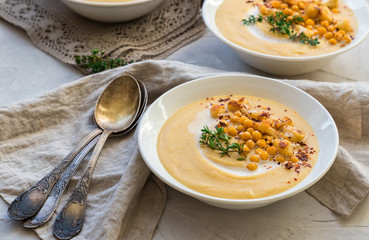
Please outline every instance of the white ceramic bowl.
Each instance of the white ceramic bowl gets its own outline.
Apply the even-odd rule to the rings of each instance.
[[[77,13],[85,17],[96,21],[105,22],[123,22],[133,20],[142,16],[152,11],[164,1],[162,0],[134,0],[126,2],[93,2],[85,0],[62,0],[64,4]]]
[[[235,209],[246,209],[260,207],[288,197],[298,193],[308,188],[320,179],[328,170],[334,162],[337,152],[339,139],[338,138],[338,132],[334,121],[326,109],[315,99],[303,91],[297,88],[277,80],[257,76],[245,75],[222,75],[194,80],[176,87],[170,90],[157,99],[149,108],[143,116],[140,122],[138,132],[138,142],[140,151],[144,160],[153,173],[170,186],[186,194],[196,198],[211,205],[224,208]],[[256,96],[273,100],[285,105],[293,109],[301,115],[312,127],[319,141],[320,151],[317,162],[311,173],[301,182],[292,188],[279,194],[268,197],[256,199],[244,199],[244,200],[220,198],[207,195],[191,189],[185,186],[172,177],[164,168],[158,156],[157,149],[157,139],[161,128],[169,117],[181,108],[193,102],[209,97],[229,94],[236,94]]]
[[[235,52],[243,61],[252,66],[265,72],[277,75],[287,76],[288,75],[297,75],[313,71],[318,69],[329,63],[332,60],[339,55],[355,47],[367,37],[369,30],[369,8],[367,0],[343,0],[353,11],[359,23],[359,28],[354,40],[348,45],[338,51],[318,56],[304,57],[291,57],[268,55],[247,49],[235,44],[224,37],[219,30],[215,22],[215,14],[218,8],[224,0],[205,0],[202,9],[202,13],[204,21],[209,30],[218,38],[232,48]]]

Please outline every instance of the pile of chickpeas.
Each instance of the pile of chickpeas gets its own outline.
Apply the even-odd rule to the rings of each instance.
[[[270,108],[263,106],[259,106],[257,110],[251,109],[248,102],[242,97],[237,100],[227,99],[220,99],[218,104],[212,104],[210,108],[210,113],[212,117],[218,119],[217,128],[222,127],[224,132],[232,138],[232,140],[243,146],[243,154],[246,161],[249,160],[246,166],[249,170],[257,170],[258,164],[261,160],[268,161],[266,160],[276,161],[279,163],[283,163],[287,162],[291,164],[297,164],[300,160],[297,154],[304,144],[306,137],[305,133],[295,128],[291,119],[287,117],[277,118],[273,115],[269,113]]]
[[[259,10],[261,15],[273,15],[275,12],[280,11],[289,16],[288,18],[292,20],[294,16],[301,16],[305,22],[298,23],[302,28],[304,33],[309,37],[315,36],[321,39],[326,39],[330,45],[335,45],[340,43],[342,47],[351,42],[353,38],[353,36],[349,34],[352,33],[352,29],[347,19],[342,19],[336,20],[334,15],[340,13],[338,6],[338,0],[329,0],[323,3],[321,0],[265,0],[263,4],[259,4]]]

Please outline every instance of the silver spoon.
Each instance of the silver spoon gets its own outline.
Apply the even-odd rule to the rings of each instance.
[[[141,96],[141,92],[138,84],[136,80],[130,76],[126,76],[118,78],[111,82],[100,96],[95,108],[94,116],[96,123],[103,131],[93,151],[88,167],[84,172],[75,189],[64,207],[58,215],[54,224],[53,231],[54,235],[60,239],[68,239],[79,233],[83,226],[88,189],[94,169],[103,146],[106,140],[110,134],[124,131],[130,127],[136,118],[139,111]]]
[[[23,223],[23,226],[27,228],[35,228],[43,224],[49,220],[54,212],[57,206],[66,187],[74,173],[80,164],[83,160],[96,144],[99,138],[99,136],[91,141],[73,160],[71,163],[62,174],[60,178],[56,183],[45,202],[37,213],[34,217],[29,219]]]
[[[21,194],[12,202],[8,208],[8,213],[9,217],[15,220],[24,220],[33,216],[38,212],[45,202],[55,184],[71,162],[86,145],[94,138],[102,133],[102,129],[97,128],[81,141],[55,168],[47,175],[34,185],[25,191]],[[132,76],[128,76],[129,79]]]
[[[93,139],[97,136],[101,134],[102,130],[100,129],[96,129],[86,137],[49,173],[38,182],[18,196],[10,205],[8,208],[8,213],[9,217],[15,220],[23,220],[28,218],[36,214],[42,206],[46,200],[50,192],[57,181],[68,166],[71,162],[86,145]]]
[[[82,161],[97,143],[98,137],[96,137],[84,148],[68,167],[64,172],[58,181],[55,185],[46,201],[43,205],[38,213],[33,218],[26,221],[23,225],[28,228],[35,228],[47,222],[52,216],[60,201],[62,195],[68,183],[76,170]],[[113,133],[112,136],[120,136],[126,133],[132,129],[138,122],[147,104],[148,96],[147,90],[143,82],[138,80],[141,92],[141,102],[138,114],[133,122],[129,127],[129,128],[121,132]]]

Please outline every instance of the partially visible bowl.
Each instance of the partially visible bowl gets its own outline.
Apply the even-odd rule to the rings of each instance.
[[[214,206],[231,209],[249,209],[264,206],[296,194],[308,188],[320,179],[329,169],[333,163],[337,154],[339,138],[337,129],[334,121],[326,109],[316,100],[308,94],[297,88],[274,79],[248,75],[222,75],[194,80],[176,87],[170,90],[157,99],[149,108],[143,116],[138,128],[138,139],[139,149],[145,162],[152,172],[168,185],[188,195]],[[185,186],[169,174],[160,161],[157,150],[157,141],[160,130],[168,118],[183,107],[193,102],[210,97],[230,94],[243,95],[247,95],[270,99],[278,102],[293,109],[303,117],[310,125],[313,129],[318,139],[320,152],[316,164],[312,171],[305,179],[295,186],[283,192],[272,196],[255,199],[234,199],[215,197],[198,192]]]
[[[202,9],[202,13],[204,21],[209,30],[218,38],[233,49],[238,56],[246,63],[256,68],[268,73],[285,76],[302,74],[316,70],[322,67],[339,55],[354,48],[366,38],[369,32],[369,8],[367,0],[343,0],[353,11],[358,21],[359,25],[358,31],[355,37],[355,40],[345,47],[337,51],[322,55],[303,57],[290,57],[270,55],[250,50],[240,46],[230,41],[222,35],[217,26],[215,20],[215,15],[218,8],[223,2],[225,0],[205,0]]]
[[[66,6],[77,13],[85,17],[96,21],[105,22],[124,22],[136,19],[150,12],[160,5],[164,0],[135,0],[118,2],[103,2],[103,0],[99,2],[84,0],[62,0]]]

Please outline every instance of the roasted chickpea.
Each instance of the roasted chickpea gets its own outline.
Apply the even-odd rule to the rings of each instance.
[[[291,10],[295,11],[295,12],[299,11],[299,9],[298,5],[293,5],[291,8]]]
[[[242,115],[241,111],[237,111],[233,114],[236,116],[239,117],[243,116]]]
[[[320,9],[316,7],[317,6],[313,3],[308,3],[305,7],[305,15],[312,19],[316,18],[318,14]]]
[[[268,15],[272,13],[272,9],[267,8],[264,4],[260,4],[262,5],[259,5],[259,8],[260,14],[264,15]]]
[[[278,139],[274,139],[273,142],[273,146],[278,147],[280,142],[280,140]]]
[[[288,4],[284,3],[283,3],[281,4],[280,5],[280,9],[284,9],[288,8]]]
[[[259,167],[258,166],[255,162],[250,162],[252,163],[249,163],[245,166],[250,170],[255,170]]]
[[[326,28],[330,27],[329,26],[329,22],[325,20],[320,22],[321,26],[325,27]]]
[[[291,10],[288,8],[286,8],[282,10],[283,14],[288,15],[292,14],[291,13]]]
[[[280,142],[278,148],[278,152],[283,155],[286,156],[291,156],[293,155],[293,151],[292,146],[290,141],[286,139],[285,139],[281,141]]]
[[[306,26],[312,25],[313,26],[315,24],[314,20],[310,19],[307,19],[305,22]]]
[[[249,156],[251,157],[249,158],[251,162],[259,162],[260,161],[260,157],[257,155],[251,155],[253,156]]]
[[[255,146],[255,142],[252,140],[247,140],[246,145],[249,149],[253,149]]]
[[[226,107],[222,106],[218,105],[219,104],[215,104],[213,105],[212,105],[210,109],[210,113],[213,118],[216,118],[220,116],[220,115],[225,113],[225,109],[224,108]]]
[[[255,149],[254,153],[255,151],[255,154],[260,154],[263,150],[260,148],[256,148],[258,149]]]
[[[241,132],[239,135],[239,136],[242,140],[246,141],[250,139],[251,139],[251,134],[250,133],[246,131],[247,132]]]
[[[342,34],[343,37],[346,33],[344,30],[340,30],[337,32]]]
[[[347,43],[350,43],[352,41],[350,36],[346,35],[344,36],[343,36],[342,40]]]
[[[267,145],[265,140],[264,139],[260,139],[256,141],[256,145],[261,148],[265,148],[266,146]]]
[[[232,127],[229,127],[228,131],[228,135],[232,136],[236,136],[237,135],[237,131],[236,128]]]
[[[263,160],[267,160],[269,157],[269,155],[267,151],[263,151],[259,153],[260,158]]]
[[[243,124],[244,121],[248,119],[247,117],[243,116],[241,116],[239,120],[239,122]]]
[[[267,148],[266,151],[267,151],[269,155],[276,155],[277,154],[277,150],[275,146],[271,146]]]
[[[324,34],[324,38],[328,40],[332,38],[333,37],[333,33],[331,32],[327,32]]]
[[[317,29],[317,33],[322,36],[327,32],[327,29],[326,28],[321,26],[322,27],[318,27]]]
[[[222,127],[225,128],[223,127],[228,127],[229,125],[229,124],[226,120],[222,120],[218,122],[217,126],[218,128]]]
[[[290,159],[291,162],[293,163],[297,163],[299,160],[296,156],[292,156]]]
[[[245,154],[246,153],[250,152],[250,150],[247,146],[243,146],[242,150]]]
[[[239,117],[234,115],[233,114],[230,118],[230,121],[234,123],[238,123],[239,121]]]
[[[262,138],[262,134],[258,131],[257,130],[252,132],[252,137],[254,141],[256,141]]]
[[[279,156],[275,158],[276,161],[281,162],[281,163],[286,161],[286,160],[283,156]]]
[[[276,9],[280,8],[281,4],[281,2],[277,1],[271,1],[270,3],[273,8],[278,8]]]
[[[337,44],[337,40],[334,38],[330,38],[332,39],[329,39],[328,43],[332,45],[336,45]]]
[[[237,128],[236,128],[238,132],[242,132],[245,131],[245,127],[242,125],[238,125]]]
[[[251,119],[247,119],[242,122],[242,123],[246,128],[250,128],[253,127],[254,123]]]
[[[227,109],[231,112],[235,112],[239,110],[240,106],[240,105],[237,101],[233,100],[230,100],[227,105]]]

